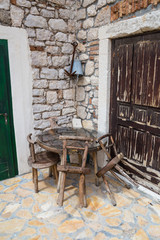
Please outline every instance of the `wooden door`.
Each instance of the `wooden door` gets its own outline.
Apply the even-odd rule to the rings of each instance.
[[[17,173],[17,166],[15,144],[14,135],[14,131],[12,115],[11,93],[10,82],[9,67],[8,54],[8,50],[7,41],[5,40],[0,40],[0,180],[1,180],[15,176]]]
[[[135,180],[136,179],[142,184],[160,193],[160,34],[155,32],[155,34],[115,40],[112,46],[112,79],[111,102],[111,109],[110,128],[116,140],[117,147],[118,151],[122,151],[126,158],[126,164],[121,164]]]

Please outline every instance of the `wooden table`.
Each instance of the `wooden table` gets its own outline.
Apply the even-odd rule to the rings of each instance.
[[[98,132],[95,130],[91,130],[82,128],[78,129],[68,127],[64,127],[62,128],[57,128],[48,130],[43,132],[37,136],[37,142],[39,145],[41,147],[49,151],[55,152],[60,154],[62,160],[63,148],[63,144],[61,140],[59,140],[59,137],[62,136],[77,136],[88,137],[92,139],[94,141],[93,142],[89,144],[89,148],[88,150],[89,152],[92,156],[94,162],[95,182],[96,186],[100,185],[97,177],[96,174],[98,172],[97,159],[97,151],[101,149],[97,143],[96,144],[96,140],[99,136]],[[69,144],[72,144],[72,140],[71,143]]]

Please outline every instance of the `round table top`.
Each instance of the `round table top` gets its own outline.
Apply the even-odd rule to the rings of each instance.
[[[60,128],[51,129],[43,132],[37,136],[37,143],[43,148],[49,151],[57,152],[58,153],[62,153],[63,149],[63,141],[59,139],[59,136],[79,136],[91,138],[94,141],[90,142],[89,143],[89,151],[97,151],[98,149],[99,144],[96,143],[96,140],[99,136],[98,131],[94,130],[87,129],[81,128],[62,127]],[[67,143],[69,142],[69,145],[75,145],[75,141],[76,143],[79,141],[75,140],[68,140]],[[81,146],[82,146],[82,143],[79,142]]]

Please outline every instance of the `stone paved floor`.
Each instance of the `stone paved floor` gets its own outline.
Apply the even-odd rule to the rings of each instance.
[[[87,197],[88,207],[81,209],[78,206],[78,187],[76,175],[70,175],[67,179],[64,206],[59,208],[56,203],[57,195],[55,183],[52,178],[47,177],[49,173],[45,170],[40,172],[39,179],[45,178],[45,181],[39,181],[39,193],[35,194],[33,190],[33,186],[30,173],[0,182],[0,240],[13,239],[13,240],[28,239],[36,240],[41,239],[63,239],[70,240],[74,239],[115,240],[121,239],[126,240],[149,240],[160,239],[160,204],[154,201],[153,197],[133,188],[129,190],[122,187],[115,179],[110,179],[111,187],[115,193],[117,202],[117,206],[113,207],[110,202],[109,198],[105,192],[103,184],[99,187],[94,186],[94,178],[93,174],[87,176]]]

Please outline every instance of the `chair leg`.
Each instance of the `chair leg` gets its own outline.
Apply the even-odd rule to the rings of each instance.
[[[116,201],[112,192],[111,191],[109,186],[106,180],[104,175],[102,176],[107,192],[109,193],[111,200],[113,206],[116,206]]]
[[[34,184],[34,168],[32,168],[32,181]]]
[[[58,174],[57,167],[56,163],[53,167],[53,170],[56,181],[56,184],[58,184]]]
[[[38,176],[37,169],[33,169],[34,171],[34,185],[35,193],[38,193]]]
[[[79,166],[83,165],[82,164],[82,157],[80,153],[78,153]]]
[[[52,167],[49,167],[49,177],[52,177],[52,174],[54,178],[53,170],[52,172]]]
[[[86,186],[85,177],[84,179],[84,207],[87,207],[86,194]]]
[[[132,188],[131,187],[131,185],[126,183],[126,182],[121,179],[113,170],[110,170],[111,174],[116,178],[118,179],[116,180],[118,180],[128,189]]]
[[[83,206],[84,208],[85,203],[84,205],[84,189],[85,191],[84,186],[85,178],[84,174],[80,174],[79,187],[79,200],[81,209]]]
[[[97,171],[98,172],[97,157],[97,153],[95,152],[93,152],[92,155],[94,163],[94,167],[95,179],[95,185],[98,186],[99,186],[99,180],[97,176],[96,175]]]
[[[61,173],[61,178],[60,187],[60,191],[58,196],[57,203],[59,206],[63,206],[64,195],[65,185],[66,177],[66,173],[62,172]]]

